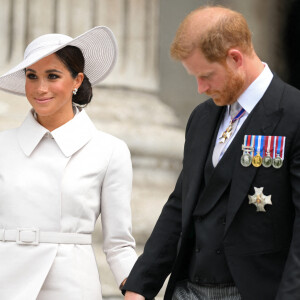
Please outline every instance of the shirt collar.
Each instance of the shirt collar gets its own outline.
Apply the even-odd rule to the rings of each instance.
[[[93,124],[88,116],[84,110],[82,110],[75,115],[74,118],[65,124],[54,130],[50,133],[47,129],[37,122],[37,121],[34,117],[34,112],[35,111],[31,110],[22,124],[17,131],[17,136],[20,146],[25,154],[25,155],[30,156],[34,150],[38,145],[41,141],[45,135],[49,135],[53,137],[63,154],[67,157],[71,156],[89,142],[92,137],[95,128]]]
[[[270,69],[266,63],[262,63],[264,64],[264,68],[262,72],[260,74],[250,85],[238,99],[239,104],[243,107],[248,114],[250,114],[253,109],[259,101],[263,96],[272,80],[273,76],[273,75]],[[227,112],[229,111],[229,107],[228,105]]]

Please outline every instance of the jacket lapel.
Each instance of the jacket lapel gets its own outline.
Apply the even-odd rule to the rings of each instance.
[[[267,91],[248,117],[243,127],[243,133],[238,142],[236,154],[233,161],[232,166],[234,168],[233,173],[229,199],[227,213],[227,220],[225,230],[226,233],[238,209],[247,196],[251,185],[258,170],[259,169],[252,166],[247,168],[243,167],[240,162],[240,158],[242,154],[241,146],[243,142],[243,137],[245,134],[254,135],[272,135],[282,115],[282,109],[280,109],[280,102],[284,89],[284,83],[275,75]],[[240,154],[236,155],[238,151]]]
[[[183,183],[183,194],[186,195],[183,210],[183,227],[189,223],[190,217],[194,208],[200,193],[201,183],[204,179],[204,169],[210,146],[219,120],[222,114],[226,110],[222,107],[217,107],[211,99],[204,104],[208,106],[202,113],[195,116],[198,120],[193,121],[187,131],[186,142],[184,157],[184,165],[185,179]]]
[[[216,204],[219,200],[232,180],[233,168],[232,163],[234,158],[239,157],[242,142],[244,134],[244,123],[221,159],[215,168],[208,183],[207,184],[204,191],[199,200],[195,212],[195,214],[202,216],[206,215]]]

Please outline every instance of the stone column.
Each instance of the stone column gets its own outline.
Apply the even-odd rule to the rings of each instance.
[[[0,33],[1,49],[0,67],[5,70],[22,59],[26,45],[38,36],[48,33],[58,32],[72,36],[76,36],[97,25],[104,25],[110,27],[116,35],[119,51],[118,61],[115,70],[104,83],[105,86],[123,87],[148,91],[158,91],[158,68],[157,63],[158,53],[157,49],[158,45],[157,35],[158,31],[158,0],[73,0],[54,0],[50,1],[32,0],[0,0],[1,10],[1,18],[0,23],[5,30]]]

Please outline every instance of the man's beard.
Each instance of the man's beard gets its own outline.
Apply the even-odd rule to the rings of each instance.
[[[227,105],[234,103],[242,93],[245,81],[243,77],[242,76],[238,74],[233,72],[230,68],[226,67],[227,71],[227,77],[223,90],[219,91],[209,91],[208,95],[211,95],[215,104],[220,106]]]

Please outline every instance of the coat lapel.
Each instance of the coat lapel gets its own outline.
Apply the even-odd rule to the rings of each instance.
[[[217,107],[211,99],[204,104],[208,107],[199,114],[194,117],[199,119],[194,121],[193,121],[187,131],[186,140],[186,144],[184,156],[184,165],[185,179],[183,183],[183,191],[186,196],[183,208],[183,227],[189,223],[190,217],[197,201],[200,191],[201,183],[204,179],[204,170],[207,157],[211,142],[219,120],[222,114],[225,111],[223,107]]]
[[[240,151],[241,147],[240,146],[242,142],[244,134],[244,123],[223,156],[215,168],[208,183],[207,184],[204,191],[199,200],[195,212],[195,214],[202,216],[206,215],[216,204],[219,200],[232,180],[233,169],[232,165],[233,159],[239,156]]]
[[[232,179],[229,199],[227,213],[227,220],[225,229],[225,233],[230,225],[238,209],[247,196],[251,185],[258,170],[259,169],[252,166],[247,168],[243,167],[240,162],[240,158],[242,154],[241,146],[243,142],[243,137],[245,134],[250,135],[272,135],[282,115],[282,109],[280,109],[280,102],[284,89],[284,83],[275,75],[267,91],[248,117],[246,121],[243,125],[243,134],[240,136],[234,158],[232,165],[234,169]],[[237,155],[238,151],[240,155]]]

